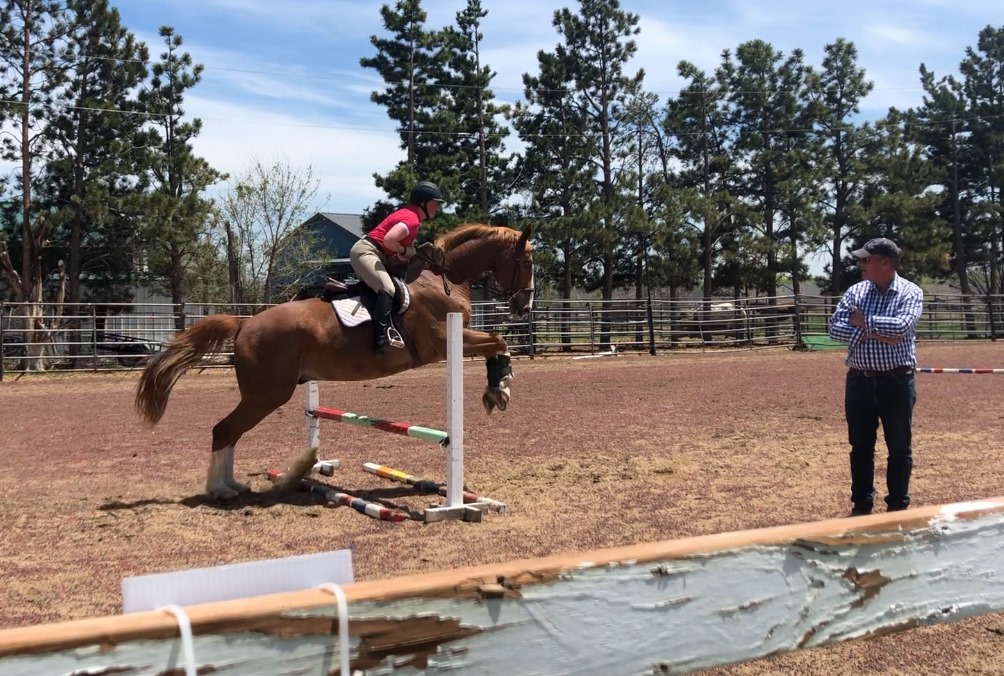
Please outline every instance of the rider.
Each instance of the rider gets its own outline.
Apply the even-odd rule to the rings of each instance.
[[[395,287],[388,269],[388,259],[394,258],[394,266],[403,265],[416,253],[414,242],[422,222],[435,216],[444,200],[441,191],[434,183],[423,181],[416,184],[411,190],[409,202],[392,213],[353,246],[350,251],[350,263],[357,277],[377,293],[372,315],[374,329],[375,351],[380,355],[389,346],[403,349],[404,343],[400,335],[392,326],[391,316]]]

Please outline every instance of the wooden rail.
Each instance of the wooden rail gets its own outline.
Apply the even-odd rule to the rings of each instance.
[[[431,666],[457,674],[510,673],[684,673],[725,664],[955,620],[1004,609],[1004,497],[892,513],[690,538],[364,582],[347,585],[351,668],[370,674],[421,674]],[[240,674],[335,673],[340,659],[334,599],[328,591],[302,591],[186,607],[194,633],[194,653],[199,673],[228,669]],[[164,674],[185,667],[176,618],[167,612],[146,612],[0,631],[0,674],[90,673]]]

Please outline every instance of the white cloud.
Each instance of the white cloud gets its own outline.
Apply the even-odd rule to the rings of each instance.
[[[373,183],[372,174],[389,171],[402,156],[395,133],[317,125],[291,115],[248,108],[242,105],[194,96],[185,99],[189,116],[203,119],[203,131],[193,144],[195,151],[217,169],[232,174],[238,174],[247,168],[252,157],[264,159],[283,158],[293,166],[312,166],[316,177],[322,182],[317,197],[322,200],[330,193],[331,197],[327,203],[316,205],[327,210],[354,213],[360,213],[376,201],[387,197]]]
[[[179,0],[141,0],[152,5],[169,5],[170,9],[162,9],[158,11],[164,18],[162,23],[185,22],[186,17],[197,17],[216,12],[227,16],[232,25],[251,24],[257,23],[275,32],[306,33],[317,35],[355,34],[355,30],[359,25],[371,24],[375,28],[380,26],[378,5],[350,0],[296,0],[296,4],[275,0]]]
[[[896,46],[916,47],[936,43],[937,37],[925,31],[915,29],[901,25],[883,24],[875,24],[867,27],[867,33],[883,44],[890,44]]]

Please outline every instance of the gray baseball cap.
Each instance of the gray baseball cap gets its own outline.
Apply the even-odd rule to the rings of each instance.
[[[874,255],[880,255],[889,258],[898,258],[900,254],[900,249],[893,241],[887,238],[874,238],[865,243],[863,247],[851,252],[856,258],[867,258]]]

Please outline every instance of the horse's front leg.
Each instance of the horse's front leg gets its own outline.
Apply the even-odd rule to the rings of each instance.
[[[486,359],[488,381],[483,396],[482,401],[487,413],[491,414],[496,407],[502,412],[507,408],[510,398],[509,382],[514,376],[506,342],[500,335],[486,333],[465,328],[463,332],[464,356],[483,355]]]

